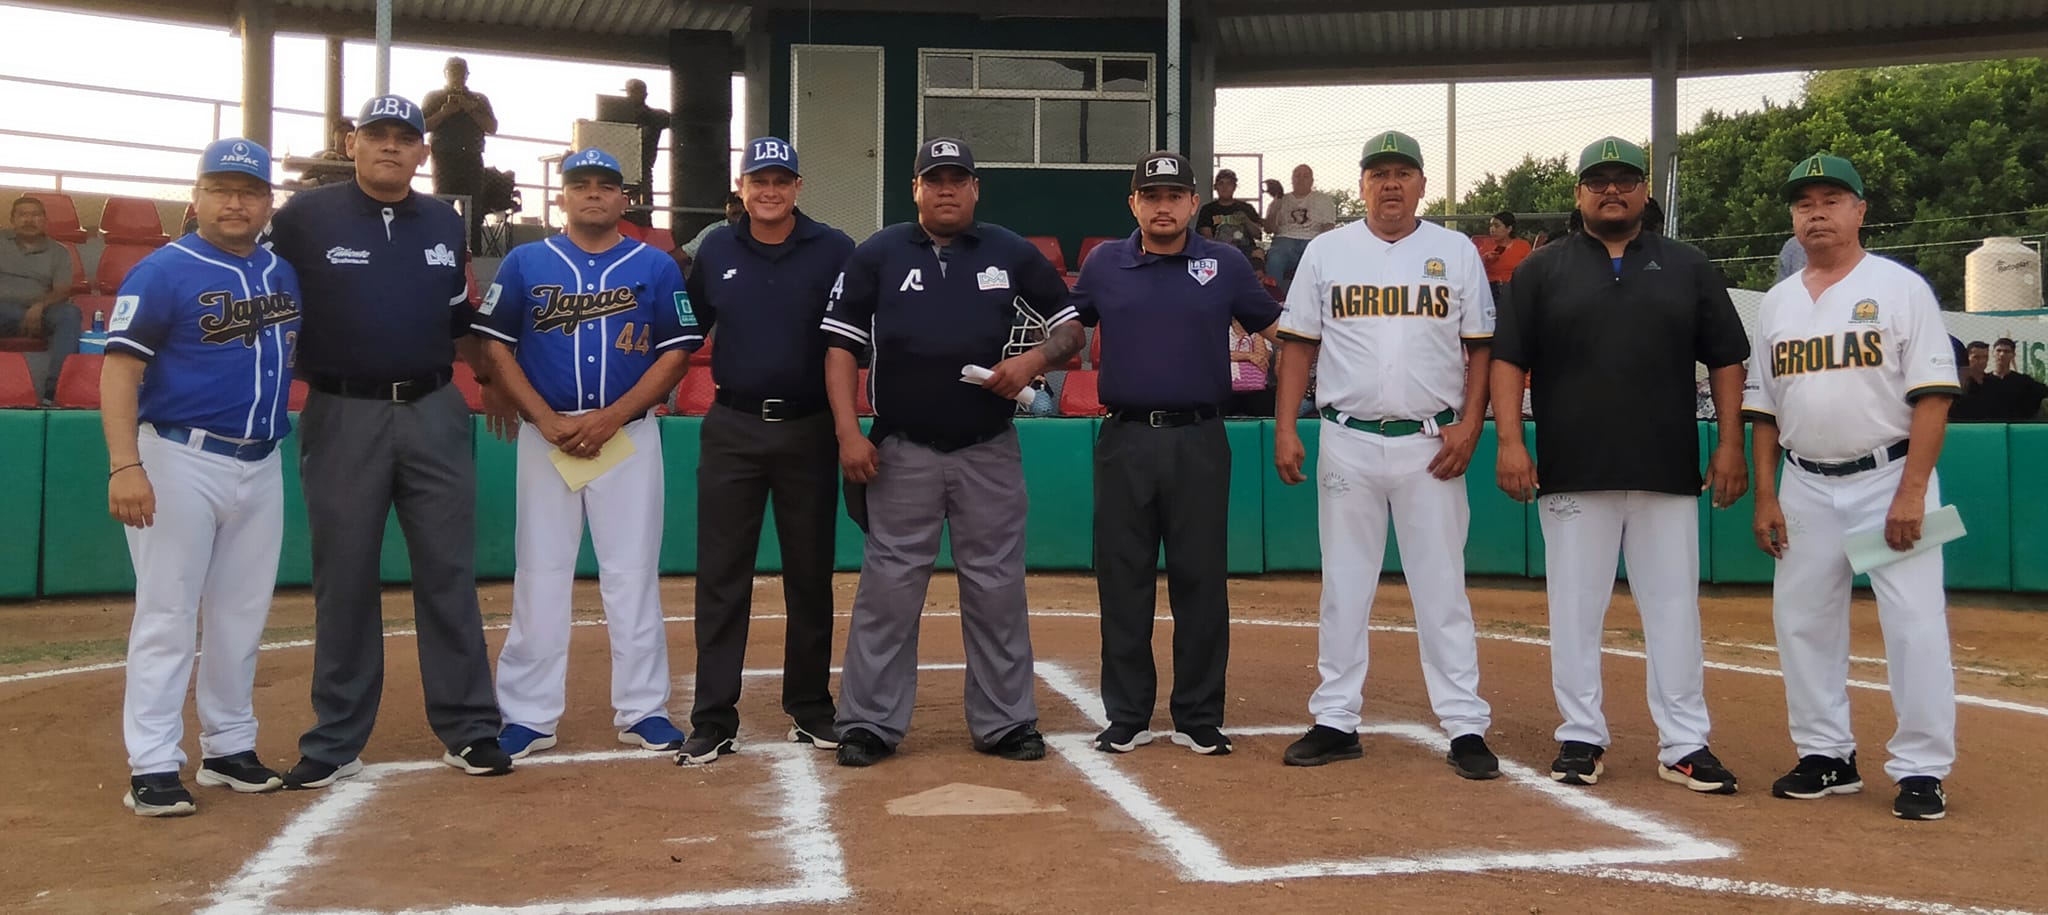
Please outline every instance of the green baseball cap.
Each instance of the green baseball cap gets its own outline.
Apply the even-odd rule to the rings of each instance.
[[[1583,148],[1579,158],[1577,172],[1581,176],[1595,166],[1612,163],[1626,165],[1648,175],[1647,156],[1640,146],[1614,136],[1607,136]]]
[[[1845,158],[1817,153],[1796,164],[1791,170],[1783,187],[1783,193],[1788,202],[1794,200],[1802,189],[1809,185],[1820,183],[1831,184],[1845,188],[1860,198],[1865,194],[1864,183],[1854,166]]]
[[[1406,160],[1420,169],[1424,166],[1418,142],[1410,136],[1397,131],[1387,131],[1369,139],[1363,146],[1361,168],[1369,167],[1375,160],[1388,157]]]

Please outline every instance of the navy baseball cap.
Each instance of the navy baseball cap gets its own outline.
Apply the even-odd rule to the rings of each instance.
[[[197,174],[202,177],[212,174],[235,173],[254,177],[267,185],[272,183],[272,170],[270,153],[261,145],[241,137],[234,137],[214,141],[203,150]]]
[[[396,121],[406,124],[422,136],[426,132],[423,115],[418,105],[401,96],[393,94],[374,97],[364,104],[357,120],[358,129],[365,128],[378,121]]]
[[[562,161],[560,171],[565,179],[578,172],[593,171],[609,174],[615,180],[623,181],[623,171],[616,158],[602,149],[592,147],[573,153]]]
[[[971,175],[975,175],[975,166],[972,153],[967,144],[957,138],[945,137],[935,137],[927,140],[920,146],[916,161],[915,175],[921,177],[936,168],[948,166],[961,168]]]
[[[1195,177],[1190,163],[1185,157],[1167,150],[1159,150],[1147,154],[1135,167],[1131,187],[1135,191],[1157,186],[1176,187],[1191,190],[1196,188]]]
[[[784,168],[794,176],[801,177],[796,149],[785,140],[775,137],[762,137],[750,141],[742,159],[741,174],[749,174],[768,168]]]

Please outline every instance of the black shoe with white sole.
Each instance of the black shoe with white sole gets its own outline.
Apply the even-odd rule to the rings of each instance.
[[[1823,798],[1831,794],[1850,794],[1859,792],[1862,787],[1862,780],[1856,766],[1855,753],[1846,760],[1827,755],[1815,754],[1802,757],[1794,769],[1774,782],[1771,792],[1774,797],[1807,800]]]
[[[1360,758],[1363,754],[1362,746],[1355,731],[1346,731],[1318,724],[1314,726],[1303,736],[1288,746],[1282,755],[1285,765],[1306,767],[1321,766],[1333,762]]]
[[[848,767],[866,767],[874,765],[895,752],[895,748],[887,744],[880,736],[865,728],[853,727],[841,733],[836,759],[838,765]]]
[[[1460,777],[1476,780],[1487,780],[1497,778],[1500,774],[1498,759],[1479,734],[1466,734],[1453,739],[1450,746],[1446,761]]]
[[[698,729],[696,733],[683,742],[675,755],[676,765],[708,765],[722,756],[737,753],[736,739],[726,735],[716,726],[707,726]]]
[[[263,793],[283,788],[283,779],[277,772],[263,765],[253,750],[231,755],[205,759],[196,777],[198,785],[212,787],[227,787],[238,793]]]
[[[1703,747],[1684,757],[1674,764],[1660,767],[1659,774],[1664,780],[1680,784],[1695,792],[1724,795],[1737,793],[1738,784],[1736,776],[1724,766],[1708,748]]]
[[[337,781],[355,777],[363,771],[364,765],[359,757],[337,766],[302,756],[298,763],[282,776],[285,788],[291,790],[324,789]]]
[[[828,715],[814,720],[793,720],[791,729],[788,734],[788,738],[791,742],[808,744],[820,750],[834,750],[839,746],[838,733],[834,719]]]
[[[983,752],[1013,761],[1032,761],[1042,759],[1046,754],[1046,746],[1043,737],[1033,724],[1027,723],[1018,725],[992,744],[982,749]]]
[[[1232,742],[1219,728],[1209,725],[1200,725],[1177,729],[1170,738],[1173,743],[1187,748],[1199,755],[1229,755],[1233,750]]]
[[[1893,806],[1894,816],[1908,820],[1938,820],[1944,818],[1946,813],[1946,798],[1941,779],[1928,776],[1906,777],[1898,782],[1899,792]]]
[[[182,783],[176,771],[131,776],[131,789],[123,796],[123,804],[140,817],[178,817],[191,815],[197,811],[192,796]]]
[[[1590,786],[1596,784],[1605,767],[1601,760],[1605,749],[1594,744],[1578,741],[1564,741],[1551,767],[1551,776],[1554,780],[1565,784]]]
[[[1115,753],[1127,753],[1152,742],[1155,736],[1144,725],[1122,724],[1112,724],[1095,738],[1094,748],[1100,751]]]
[[[496,776],[508,774],[513,771],[513,760],[501,747],[495,737],[486,737],[474,741],[458,750],[445,753],[441,761],[466,773],[473,776]]]

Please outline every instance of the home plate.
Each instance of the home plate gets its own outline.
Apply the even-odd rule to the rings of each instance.
[[[1066,808],[1057,804],[1043,804],[1018,791],[961,783],[953,783],[889,801],[886,808],[890,814],[905,816],[955,816],[1004,815],[1061,812]]]

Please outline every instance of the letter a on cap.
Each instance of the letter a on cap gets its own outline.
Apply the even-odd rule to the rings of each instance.
[[[1818,154],[1809,160],[1805,176],[1825,176],[1826,174],[1823,161]]]
[[[1401,152],[1396,136],[1390,132],[1384,136],[1380,152]]]
[[[1620,154],[1616,142],[1610,139],[1604,145],[1602,151],[1602,158],[1611,160],[1620,158]]]

